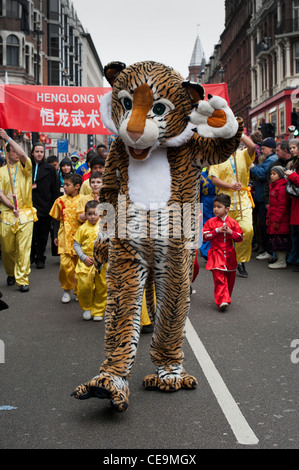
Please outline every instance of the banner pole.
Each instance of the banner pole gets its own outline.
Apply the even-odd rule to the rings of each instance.
[[[18,210],[17,199],[15,192],[14,194],[14,189],[12,177],[9,165],[9,163],[6,148],[6,144],[2,138],[2,140],[4,148],[4,150],[7,166],[9,177],[12,194],[13,202],[15,211],[16,210]]]

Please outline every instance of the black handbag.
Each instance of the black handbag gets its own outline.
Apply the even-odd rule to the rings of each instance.
[[[295,184],[290,181],[288,181],[285,188],[286,193],[290,196],[293,197],[299,198],[299,187],[295,185]]]

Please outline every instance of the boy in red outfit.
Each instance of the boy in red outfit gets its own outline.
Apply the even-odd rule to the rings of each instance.
[[[213,210],[215,217],[209,219],[205,224],[203,228],[203,241],[211,241],[211,247],[208,254],[206,269],[212,271],[214,280],[214,289],[215,303],[221,311],[225,310],[231,302],[231,297],[235,282],[237,266],[236,252],[234,246],[234,242],[242,242],[243,238],[243,233],[238,223],[233,219],[228,216],[231,202],[230,196],[220,193],[214,198]]]

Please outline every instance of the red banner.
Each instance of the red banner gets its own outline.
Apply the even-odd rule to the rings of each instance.
[[[100,118],[100,107],[103,96],[107,93],[111,91],[111,88],[98,87],[64,87],[42,86],[18,85],[0,85],[0,127],[7,129],[19,129],[26,132],[37,132],[79,134],[93,134],[110,135],[111,133],[103,125]],[[227,84],[214,84],[204,85],[207,99],[208,94],[213,94],[224,97],[228,102],[228,97]]]
[[[81,87],[62,87],[19,85],[1,85],[0,96],[0,127],[7,129],[21,129],[22,131],[39,132],[46,132],[76,134],[96,134],[107,135],[111,134],[103,125],[100,118],[100,107],[103,96],[112,89],[111,88]]]

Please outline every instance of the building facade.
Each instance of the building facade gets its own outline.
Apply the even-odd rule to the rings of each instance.
[[[218,67],[222,67],[222,73],[228,86],[231,106],[235,114],[243,118],[248,133],[267,127],[269,133],[279,139],[289,137],[288,128],[292,123],[292,113],[299,112],[299,0],[253,0],[246,2],[239,0],[225,0],[225,27],[221,37],[221,42],[215,46],[215,52],[206,66],[203,81],[207,83],[215,83],[220,80]]]
[[[288,136],[288,126],[292,124],[291,113],[299,109],[299,0],[269,1],[254,0],[253,4],[251,24],[248,31],[251,41],[251,72],[252,94],[252,107],[250,114],[252,131],[256,129],[264,122],[273,124],[276,137],[281,138]]]
[[[243,117],[245,129],[250,129],[251,91],[251,74],[250,70],[251,62],[250,38],[247,32],[250,25],[251,15],[251,2],[245,2],[241,0],[225,0],[225,27],[220,37],[220,43],[215,45],[214,52],[205,68],[205,72],[203,78],[203,83],[220,83],[223,81],[227,83],[230,101],[230,105],[235,115]]]
[[[70,0],[0,0],[0,80],[9,84],[30,85],[76,86],[103,87],[103,68],[91,37],[84,29]],[[95,144],[104,142],[104,136],[84,136],[72,134],[56,135],[52,134],[47,146],[52,154],[56,152],[55,143],[58,138],[66,138],[69,143],[69,152],[76,151],[83,153],[88,150],[88,145],[92,140]]]

